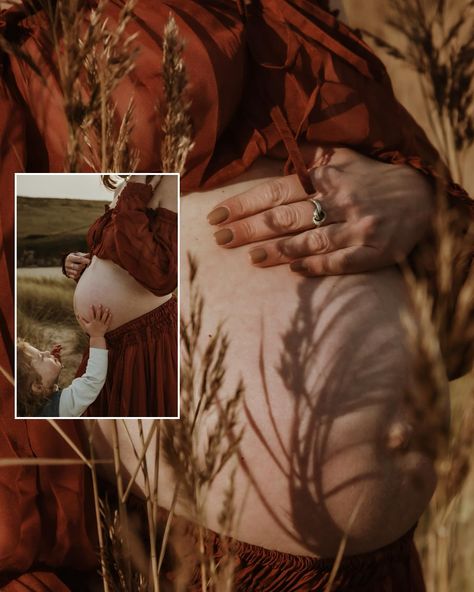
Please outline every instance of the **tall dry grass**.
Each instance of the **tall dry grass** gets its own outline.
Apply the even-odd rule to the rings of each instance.
[[[469,557],[474,556],[473,532],[474,516],[474,472],[472,466],[474,447],[474,431],[472,420],[474,409],[474,383],[468,378],[451,390],[454,395],[451,425],[446,422],[446,411],[449,404],[446,387],[448,374],[472,371],[474,344],[474,271],[472,267],[472,256],[474,252],[474,228],[472,212],[458,213],[447,205],[445,186],[441,182],[437,188],[437,207],[431,246],[431,277],[416,276],[407,268],[405,272],[412,303],[412,311],[404,316],[408,342],[413,352],[414,370],[412,390],[407,394],[406,401],[412,417],[418,444],[436,463],[438,486],[429,508],[421,520],[417,541],[422,557],[428,592],[443,592],[474,589],[474,573]],[[468,156],[474,144],[474,2],[470,0],[387,0],[384,36],[364,30],[364,34],[378,46],[382,55],[388,55],[415,72],[419,87],[419,95],[430,126],[427,132],[446,163],[455,181],[462,183],[469,166]]]

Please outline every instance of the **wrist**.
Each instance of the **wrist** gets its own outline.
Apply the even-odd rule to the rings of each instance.
[[[90,347],[101,349],[107,349],[107,346],[105,338],[102,334],[101,336],[90,336],[90,344],[89,342]]]

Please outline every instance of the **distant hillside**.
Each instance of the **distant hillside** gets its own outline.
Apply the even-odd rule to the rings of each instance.
[[[31,265],[46,266],[59,265],[62,253],[74,251],[86,251],[87,247],[85,237],[88,229],[92,222],[104,212],[104,206],[106,202],[89,200],[58,199],[44,198],[32,198],[19,196],[17,200],[17,219],[18,263],[19,267]]]

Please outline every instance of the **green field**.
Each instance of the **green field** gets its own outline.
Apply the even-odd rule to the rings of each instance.
[[[32,198],[18,196],[17,201],[17,221],[18,267],[33,265],[42,266],[52,266],[59,265],[62,253],[76,251],[87,251],[86,236],[87,231],[92,222],[104,212],[104,206],[106,202],[91,200],[56,199],[46,198]]]

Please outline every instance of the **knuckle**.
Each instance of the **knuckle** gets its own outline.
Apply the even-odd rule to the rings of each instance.
[[[339,272],[349,269],[350,269],[351,265],[351,261],[352,259],[350,253],[346,252],[342,252],[340,255],[338,269]]]
[[[226,204],[231,210],[233,215],[238,218],[247,215],[250,205],[249,200],[243,195],[240,196],[222,203]]]
[[[275,249],[279,256],[284,257],[290,257],[294,255],[295,249],[294,243],[291,239],[289,240],[283,240],[277,241],[275,245]]]
[[[285,231],[290,231],[298,228],[300,224],[300,217],[297,210],[291,207],[280,207],[269,211],[268,213],[269,223],[272,227]]]
[[[330,251],[330,243],[326,233],[318,231],[314,231],[309,234],[308,239],[308,247],[311,252],[326,253]]]
[[[319,263],[320,271],[321,272],[326,275],[329,275],[333,273],[333,267],[331,263],[331,259],[329,257],[325,257],[321,259]]]
[[[245,240],[252,241],[256,238],[256,230],[254,224],[245,219],[239,222],[240,232],[237,234]]]
[[[280,205],[286,202],[288,195],[288,189],[287,184],[284,179],[279,178],[273,180],[264,186],[264,193],[262,198],[269,207],[275,207]]]

